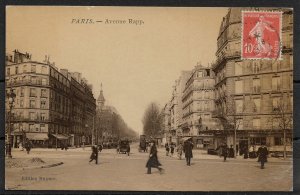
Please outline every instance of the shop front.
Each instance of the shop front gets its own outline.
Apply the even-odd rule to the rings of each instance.
[[[47,148],[49,143],[49,140],[48,133],[26,133],[26,139],[30,140],[33,146],[33,148]]]
[[[69,142],[71,141],[68,139],[73,137],[67,135],[61,134],[51,134],[51,137],[49,141],[49,147],[52,148],[59,148],[68,146],[69,148],[70,144]]]

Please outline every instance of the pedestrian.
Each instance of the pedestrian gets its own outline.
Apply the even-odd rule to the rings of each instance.
[[[102,144],[99,144],[98,147],[98,151],[101,152],[103,148]]]
[[[244,159],[248,159],[249,155],[248,145],[247,147],[245,144],[244,149]]]
[[[252,145],[249,150],[249,158],[253,158],[252,159],[257,157],[256,152],[255,146],[253,145]]]
[[[147,170],[147,174],[151,174],[151,168],[153,167],[158,169],[161,174],[162,174],[163,170],[164,169],[160,167],[161,165],[161,164],[158,160],[157,153],[157,149],[154,141],[153,141],[151,142],[150,143],[151,146],[150,151],[149,158],[146,164]]]
[[[24,151],[24,147],[22,142],[20,142],[19,145],[20,151]]]
[[[230,145],[229,152],[228,158],[229,157],[230,158],[234,158],[235,155],[233,145]]]
[[[183,148],[182,142],[181,144],[180,142],[177,148],[178,156],[181,161],[182,156]]]
[[[171,152],[171,156],[173,156],[175,147],[174,143],[172,142],[170,146]]]
[[[169,144],[167,142],[165,145],[166,152],[166,156],[170,155],[169,154],[169,149],[170,151]]]
[[[226,143],[223,143],[222,147],[222,151],[223,161],[225,162],[228,155],[228,153],[229,149]]]
[[[191,140],[189,138],[188,140],[184,142],[184,146],[183,148],[185,155],[187,166],[190,166],[191,158],[193,158],[193,155],[192,150],[194,145],[193,144]]]
[[[29,154],[32,147],[32,144],[28,138],[25,143],[25,148],[27,152],[27,154]]]
[[[258,152],[257,150],[258,162],[262,163],[261,164],[261,169],[264,169],[264,165],[267,161],[268,150],[266,146],[263,144],[263,145],[259,147]]]
[[[92,162],[94,159],[96,161],[95,164],[98,164],[98,148],[96,146],[92,146],[92,153],[90,157],[90,161],[88,162]]]

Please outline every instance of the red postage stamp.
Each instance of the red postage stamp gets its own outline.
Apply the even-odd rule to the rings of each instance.
[[[282,12],[253,11],[242,11],[242,33],[241,56],[242,59],[281,59],[281,36],[282,16]]]

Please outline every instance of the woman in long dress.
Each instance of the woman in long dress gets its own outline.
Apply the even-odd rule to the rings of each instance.
[[[153,141],[149,143],[151,144],[151,146],[149,158],[146,165],[147,169],[147,174],[151,174],[151,168],[154,167],[152,168],[157,168],[161,174],[163,172],[163,168],[159,167],[161,166],[161,164],[158,160],[157,155],[157,149],[154,141]]]

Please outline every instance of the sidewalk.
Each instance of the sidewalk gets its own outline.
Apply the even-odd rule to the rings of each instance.
[[[193,159],[202,160],[219,160],[223,158],[217,155],[213,155],[207,154],[207,150],[202,150],[196,149],[194,150],[193,151]],[[282,158],[269,157],[268,160],[270,162],[288,163],[292,163],[293,162],[293,158],[286,158],[285,160]],[[228,160],[234,161],[253,162],[257,162],[257,158],[253,159],[247,158],[249,159],[244,159],[243,156],[238,156],[235,158],[228,158]],[[166,152],[164,148],[158,148],[159,153],[163,153],[165,154]],[[173,156],[170,156],[172,158],[177,158],[178,160],[178,156],[176,150],[176,148]],[[184,158],[184,152],[182,155],[182,158]],[[170,153],[168,154],[170,155]]]

